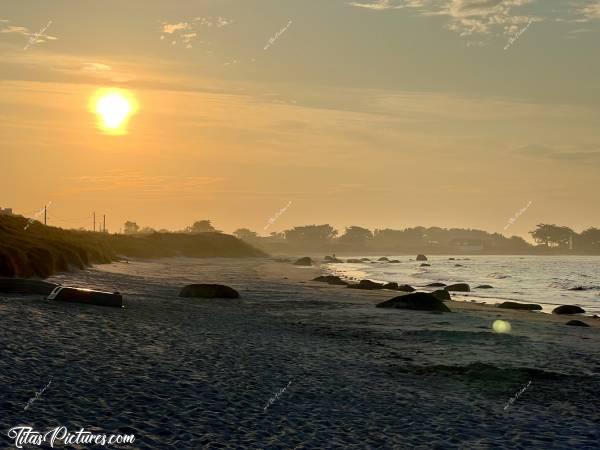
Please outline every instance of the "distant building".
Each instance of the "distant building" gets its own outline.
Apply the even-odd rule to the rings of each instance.
[[[0,215],[13,215],[13,211],[12,208],[4,208],[4,209],[0,207]]]

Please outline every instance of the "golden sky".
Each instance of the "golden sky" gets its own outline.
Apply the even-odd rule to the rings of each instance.
[[[117,231],[127,219],[154,228],[180,229],[198,219],[210,218],[219,229],[230,232],[241,226],[260,231],[280,209],[293,202],[268,230],[277,231],[296,225],[327,222],[339,228],[355,224],[372,228],[417,226],[467,227],[502,232],[510,217],[533,202],[505,234],[524,235],[539,222],[559,223],[579,229],[600,223],[596,196],[600,163],[600,63],[597,57],[600,27],[600,1],[472,0],[341,1],[335,0],[211,0],[191,2],[143,1],[7,1],[0,14],[0,205],[28,215],[49,203],[50,223],[65,227],[92,227],[92,212],[107,215],[108,230]],[[120,136],[103,133],[89,107],[90,98],[101,88],[122,88],[136,98],[139,107]]]

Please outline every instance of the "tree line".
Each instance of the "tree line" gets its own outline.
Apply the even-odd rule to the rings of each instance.
[[[268,236],[261,236],[256,232],[246,228],[240,228],[232,232],[236,237],[269,252],[305,250],[341,252],[386,251],[415,251],[488,253],[528,253],[535,250],[548,253],[564,251],[574,251],[580,253],[600,254],[600,229],[592,227],[578,233],[569,227],[550,224],[537,224],[536,229],[529,232],[535,244],[530,243],[518,236],[507,237],[499,233],[490,233],[482,230],[457,228],[423,227],[414,227],[402,229],[370,229],[354,225],[348,227],[341,233],[329,224],[297,226],[280,232],[273,232]],[[213,226],[210,220],[199,220],[182,230],[175,231],[140,228],[135,222],[127,221],[124,226],[124,234],[177,233],[191,233],[222,232]]]

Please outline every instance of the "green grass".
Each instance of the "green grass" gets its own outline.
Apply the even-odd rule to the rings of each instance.
[[[121,257],[156,258],[176,256],[199,257],[247,257],[266,256],[265,253],[232,236],[219,233],[184,234],[170,233],[159,233],[137,236],[66,230],[42,225],[38,222],[33,222],[28,226],[28,219],[16,216],[0,216],[0,276],[17,277],[47,277],[55,273],[74,269],[82,269],[92,264],[102,264],[117,260]]]

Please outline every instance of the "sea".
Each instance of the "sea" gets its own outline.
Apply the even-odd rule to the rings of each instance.
[[[589,315],[600,314],[600,256],[443,256],[429,256],[427,261],[416,261],[416,257],[385,255],[350,256],[349,259],[369,258],[371,260],[358,263],[328,264],[329,271],[345,279],[354,280],[368,279],[379,282],[396,282],[400,284],[407,284],[419,288],[433,282],[441,282],[447,284],[462,282],[470,284],[472,291],[467,293],[452,293],[453,299],[468,301],[473,300],[492,304],[508,301],[540,304],[545,312],[550,312],[558,305],[571,304],[581,306]],[[384,256],[391,260],[400,260],[399,264],[377,260]],[[493,289],[476,289],[480,285],[492,285]]]

